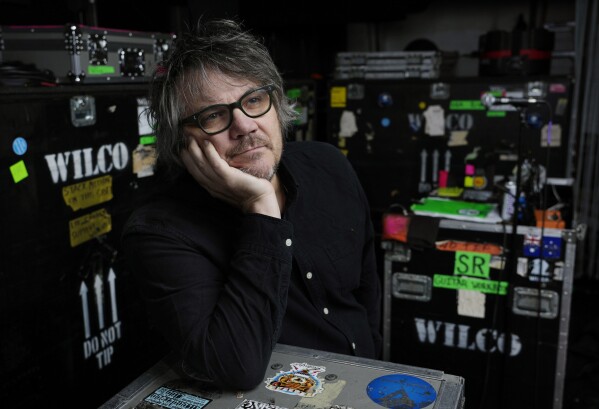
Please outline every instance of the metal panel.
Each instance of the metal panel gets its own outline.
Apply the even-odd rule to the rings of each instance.
[[[1,56],[6,63],[18,61],[27,64],[33,64],[40,70],[49,70],[54,74],[57,82],[67,84],[76,83],[145,82],[149,81],[158,63],[164,59],[170,50],[175,37],[173,34],[110,29],[80,25],[67,25],[63,26],[2,26],[2,33],[4,48]]]
[[[186,400],[195,400],[198,404],[202,398],[207,401],[206,407],[212,409],[256,408],[344,408],[376,409],[382,407],[415,407],[433,409],[460,409],[464,407],[464,379],[441,371],[331,353],[279,344],[274,349],[263,383],[248,391],[235,391],[218,388],[206,383],[191,379],[182,374],[180,362],[172,354],[165,358],[100,407],[102,409],[159,408],[154,398],[162,399],[155,391],[175,392],[172,404],[177,405]],[[273,387],[273,380],[281,378],[281,374],[286,374],[295,365],[301,367],[294,372],[298,378],[313,380],[322,387],[319,391],[312,393],[316,388],[304,391],[298,387]],[[310,378],[300,368],[315,369]],[[393,383],[398,378],[402,383]],[[424,403],[431,397],[432,402]]]

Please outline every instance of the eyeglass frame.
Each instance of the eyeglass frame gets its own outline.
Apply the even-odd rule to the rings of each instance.
[[[264,86],[248,90],[235,102],[228,104],[217,104],[211,105],[187,117],[180,120],[180,125],[194,125],[199,128],[208,135],[215,135],[229,129],[233,122],[233,110],[238,107],[243,114],[250,118],[257,118],[263,116],[271,110],[273,103],[272,93],[275,89],[274,84],[269,84]],[[229,123],[222,129],[215,132],[209,132],[205,130],[199,122],[199,116],[206,111],[216,108],[217,107],[226,107],[229,112]],[[262,90],[266,90],[269,97],[269,105],[265,112],[258,115],[250,115],[246,113],[242,106],[241,101],[249,95],[257,91],[261,91]]]

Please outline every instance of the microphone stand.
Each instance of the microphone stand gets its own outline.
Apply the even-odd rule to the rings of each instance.
[[[511,225],[512,229],[511,236],[511,246],[509,272],[516,272],[517,265],[516,248],[517,237],[518,217],[519,212],[525,210],[520,208],[520,196],[522,191],[521,187],[522,159],[522,153],[521,142],[523,129],[526,125],[526,117],[525,119],[526,108],[518,107],[514,107],[518,110],[520,119],[517,137],[516,157],[516,178],[515,182],[516,186],[514,205],[514,211],[511,218]]]
[[[518,221],[518,215],[520,208],[521,180],[522,149],[521,145],[523,129],[526,125],[526,107],[512,105],[519,112],[519,122],[516,151],[517,156],[516,161],[516,187],[514,203],[514,210],[510,221],[505,223],[509,223],[512,229],[508,246],[508,256],[506,264],[506,268],[507,274],[506,281],[511,284],[515,274],[517,274],[517,254],[516,250]],[[501,320],[503,330],[508,333],[509,324],[508,323],[510,315],[509,309],[504,306]],[[505,373],[505,360],[499,360],[498,365],[501,372]],[[497,391],[502,391],[504,387],[504,377],[500,377]],[[500,404],[499,407],[502,407],[502,398],[500,392],[499,397]],[[497,315],[494,318],[494,326],[498,325],[497,321]],[[493,314],[498,313],[497,308]]]

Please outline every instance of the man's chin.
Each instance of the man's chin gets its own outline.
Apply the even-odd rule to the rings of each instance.
[[[276,172],[276,165],[271,167],[254,167],[238,168],[243,172],[250,175],[254,176],[258,178],[265,179],[269,181],[273,178]]]

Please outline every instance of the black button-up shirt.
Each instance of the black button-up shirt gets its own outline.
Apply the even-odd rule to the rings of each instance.
[[[255,214],[243,214],[237,209],[213,198],[190,177],[183,177],[155,199],[135,211],[123,231],[124,253],[140,284],[150,315],[171,346],[179,352],[187,365],[222,386],[243,389],[252,388],[262,381],[274,344],[280,343],[377,359],[381,348],[380,325],[380,285],[375,262],[373,229],[367,200],[351,165],[335,146],[321,142],[286,142],[278,174],[286,191],[286,206],[281,219]]]

